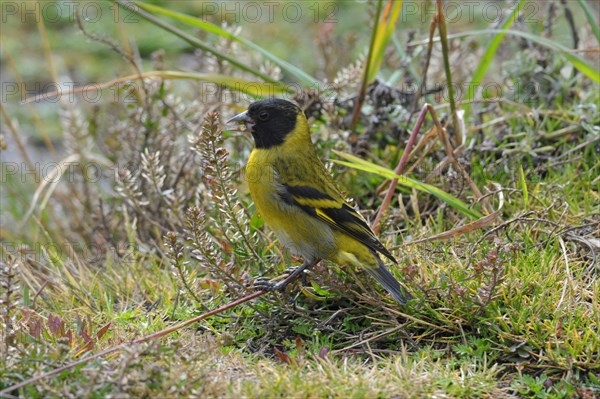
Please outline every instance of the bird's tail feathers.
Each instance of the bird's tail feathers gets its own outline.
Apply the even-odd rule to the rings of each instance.
[[[408,300],[412,299],[412,295],[404,288],[385,266],[380,258],[375,253],[374,255],[378,260],[380,266],[376,269],[370,268],[367,269],[370,275],[372,275],[392,296],[397,302],[401,304],[405,304]]]

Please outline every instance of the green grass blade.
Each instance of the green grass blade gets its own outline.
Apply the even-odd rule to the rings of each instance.
[[[217,84],[227,88],[233,91],[245,94],[255,98],[262,98],[289,93],[291,91],[288,87],[278,83],[262,82],[257,82],[233,77],[228,75],[218,74],[207,74],[190,72],[170,71],[153,71],[144,73],[144,76],[152,76],[175,80],[186,79],[208,82]]]
[[[497,50],[505,35],[503,32],[495,35],[490,41],[479,63],[472,76],[471,81],[475,88],[480,87],[482,80],[486,73]],[[511,13],[501,25],[501,29],[507,29],[512,26],[517,19],[522,6],[526,0],[520,0],[514,8]],[[465,99],[465,114],[469,113],[471,106],[471,101],[475,96],[477,90],[468,90]]]
[[[471,31],[448,35],[448,39],[453,39],[465,37],[486,35],[491,34],[498,34],[500,33],[517,36],[525,38],[543,46],[559,52],[577,69],[596,83],[600,83],[600,71],[585,61],[585,59],[571,52],[572,50],[558,43],[540,36],[535,35],[528,32],[524,32],[507,29],[487,29],[483,30]],[[433,40],[440,41],[440,37],[437,37]]]
[[[332,158],[332,162],[356,169],[376,174],[389,179],[398,179],[398,184],[424,192],[429,193],[465,215],[475,220],[484,216],[459,199],[431,185],[417,181],[406,176],[398,175],[392,170],[364,160],[353,155],[341,152],[333,151],[339,156],[348,161],[334,160]]]
[[[194,47],[210,53],[238,68],[264,80],[268,82],[276,83],[277,81],[269,76],[262,73],[252,68],[221,52],[198,39],[163,21],[157,18],[153,15],[137,7],[119,0],[115,0],[114,3],[126,10],[139,16],[145,19],[154,25],[163,29],[177,36]]]
[[[402,9],[403,2],[400,0],[399,1],[389,0],[386,5],[382,13],[375,35],[370,59],[368,60],[369,64],[368,75],[367,79],[368,83],[372,83],[375,79],[383,61],[385,49],[394,31]]]
[[[523,199],[525,208],[527,209],[529,204],[528,203],[528,191],[527,184],[524,171],[522,165],[520,165],[519,168],[519,184],[521,188],[523,195]]]
[[[350,127],[350,129],[354,134],[358,121],[359,115],[363,105],[367,93],[367,89],[369,81],[371,61],[373,57],[377,33],[379,29],[379,25],[381,20],[381,15],[383,0],[377,0],[377,5],[368,52],[366,60],[364,64],[364,68],[362,72],[362,76],[360,88],[358,95],[355,101]]]
[[[448,37],[446,25],[446,18],[443,11],[444,11],[441,0],[436,0],[437,12],[437,25],[440,36],[440,40],[442,49],[442,57],[444,64],[448,101],[451,112],[452,124],[454,128],[453,134],[455,145],[462,145],[466,133],[462,131],[460,122],[458,117],[454,92],[454,87],[452,79],[452,71],[449,59],[449,52]]]
[[[102,83],[94,83],[93,87],[99,90],[103,90],[129,81],[148,78],[155,78],[177,80],[182,80],[187,79],[214,83],[227,88],[235,92],[246,94],[254,98],[262,98],[289,93],[293,93],[292,89],[279,83],[261,82],[253,81],[221,74],[210,74],[165,70],[159,71],[150,71],[132,75],[124,76]],[[53,97],[62,94],[77,94],[84,93],[91,86],[83,86],[69,91],[62,91],[48,92],[27,98],[25,102],[30,103]]]
[[[209,33],[223,37],[237,42],[247,46],[258,52],[289,73],[297,78],[303,85],[318,87],[319,81],[299,68],[280,58],[253,42],[244,38],[236,36],[216,25],[188,15],[170,10],[157,6],[141,2],[135,2],[136,5],[147,11],[173,18],[188,25],[201,29]]]
[[[600,29],[599,22],[595,20],[595,18],[593,12],[589,7],[586,0],[578,0],[579,3],[586,17],[599,44],[600,44]]]

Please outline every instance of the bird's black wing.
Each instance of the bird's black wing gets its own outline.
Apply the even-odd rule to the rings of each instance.
[[[280,197],[286,204],[297,206],[309,215],[317,218],[327,223],[332,227],[345,233],[354,238],[369,248],[382,254],[397,264],[395,259],[376,237],[368,225],[358,213],[341,199],[337,199],[330,195],[312,186],[306,185],[296,185],[280,184],[278,191]]]

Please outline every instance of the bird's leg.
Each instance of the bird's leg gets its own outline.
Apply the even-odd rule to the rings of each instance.
[[[287,268],[283,271],[281,276],[278,278],[283,278],[283,276],[287,276],[292,274],[298,269],[303,267],[303,265],[299,265],[301,266],[292,266]],[[304,270],[306,270],[305,268]]]
[[[321,260],[317,259],[313,261],[305,260],[302,265],[288,270],[290,272],[288,276],[283,280],[276,283],[271,280],[260,280],[255,281],[254,286],[256,289],[270,291],[284,291],[288,284],[297,279],[306,269],[315,265]]]

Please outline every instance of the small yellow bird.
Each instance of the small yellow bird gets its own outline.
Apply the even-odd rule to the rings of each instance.
[[[302,272],[322,259],[328,259],[340,265],[350,265],[367,270],[401,305],[412,297],[386,268],[378,253],[382,254],[395,263],[395,259],[376,237],[366,222],[343,198],[318,156],[311,140],[307,119],[301,109],[291,102],[280,99],[269,99],[252,103],[246,111],[234,117],[227,122],[243,123],[253,136],[255,143],[246,167],[246,176],[252,198],[265,221],[276,233],[280,241],[294,253],[304,257],[304,263],[282,281],[273,285],[262,284],[263,288],[282,290]]]

